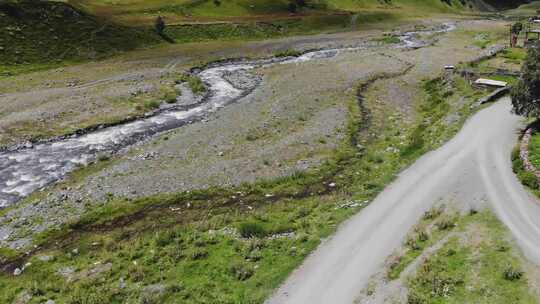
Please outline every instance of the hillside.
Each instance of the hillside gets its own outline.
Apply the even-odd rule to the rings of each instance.
[[[98,15],[112,17],[123,22],[148,21],[150,16],[157,14],[165,15],[177,21],[218,20],[227,20],[231,18],[241,18],[246,19],[265,16],[278,16],[285,17],[290,14],[289,0],[174,0],[170,1],[160,0],[155,1],[141,0],[68,0],[69,3]],[[523,0],[504,1],[500,0],[368,0],[311,0],[309,1],[291,1],[300,4],[297,12],[303,14],[370,11],[388,10],[395,14],[410,15],[424,15],[428,13],[454,13],[466,10],[478,10],[482,11],[515,7],[529,1]]]
[[[496,0],[322,0],[298,1],[293,14],[290,0],[140,0],[68,0],[64,2],[50,1],[12,1],[0,3],[0,53],[0,76],[7,76],[26,71],[40,69],[68,62],[103,58],[116,53],[164,42],[152,29],[155,18],[159,15],[164,16],[168,26],[166,33],[173,41],[180,42],[207,41],[218,39],[236,40],[259,39],[329,31],[338,31],[360,29],[366,24],[381,23],[389,24],[399,20],[423,18],[436,14],[453,14],[474,11],[485,11],[519,4],[525,0],[506,1]]]
[[[0,29],[0,65],[8,65],[12,66],[30,63],[48,65],[65,60],[98,59],[121,51],[130,50],[140,46],[158,42],[162,40],[150,30],[141,28],[121,26],[105,20],[97,18],[63,3],[26,1],[13,2],[9,1],[0,3]]]

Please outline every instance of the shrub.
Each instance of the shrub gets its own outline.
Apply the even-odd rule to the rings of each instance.
[[[536,177],[532,172],[523,170],[523,171],[519,173],[519,177],[523,184],[524,184],[532,189],[537,189],[539,188],[538,181]]]
[[[110,159],[110,155],[105,153],[101,153],[97,156],[97,160],[100,161],[108,161]]]
[[[254,268],[250,265],[246,263],[242,262],[237,262],[239,263],[235,263],[230,266],[230,272],[236,279],[240,281],[244,281],[250,278],[254,273]]]
[[[517,269],[512,266],[508,266],[505,270],[504,273],[504,279],[508,280],[509,281],[515,281],[521,279],[522,275],[523,277],[523,273],[521,270]]]
[[[156,31],[159,35],[163,34],[164,30],[166,26],[164,21],[162,17],[160,16],[159,16],[155,19],[154,26]]]
[[[406,242],[406,244],[410,249],[415,251],[421,249],[417,241],[417,239],[413,238],[409,238]]]
[[[288,4],[288,11],[291,13],[296,13],[298,8],[296,4],[292,2]]]
[[[204,249],[200,248],[197,248],[190,252],[189,256],[191,260],[197,260],[204,259],[208,256],[208,252]]]
[[[239,232],[241,236],[245,238],[256,237],[263,237],[267,235],[267,232],[263,226],[259,223],[252,221],[248,221],[250,222],[244,222],[239,225]]]
[[[429,236],[427,232],[423,231],[422,231],[418,233],[418,238],[417,236],[418,241],[423,242],[427,241],[429,238]]]
[[[179,83],[187,83],[189,87],[195,95],[196,94],[201,94],[205,92],[206,88],[203,81],[198,77],[193,75],[187,74],[181,74],[176,82]]]
[[[154,109],[159,108],[160,104],[158,101],[152,100],[153,101],[148,101],[144,103],[144,108],[149,109]]]
[[[176,237],[177,236],[175,231],[173,230],[168,230],[166,231],[157,233],[155,239],[156,246],[163,247],[173,242]]]
[[[440,230],[448,230],[454,228],[456,224],[455,223],[453,220],[454,219],[446,218],[447,217],[443,218],[436,223],[437,228]]]
[[[540,101],[538,97],[540,94],[540,74],[537,72],[540,68],[540,48],[538,42],[536,44],[528,48],[527,56],[521,70],[522,74],[521,78],[515,86],[513,86],[511,93],[513,109],[515,114],[531,117],[536,117],[540,116]]]
[[[128,273],[130,278],[133,282],[137,282],[141,281],[145,278],[146,274],[143,268],[144,267],[142,267],[138,265],[131,265],[129,268]]]
[[[423,218],[425,220],[431,220],[436,218],[440,216],[444,210],[444,206],[437,206],[439,207],[435,207],[424,213]]]
[[[302,53],[302,52],[292,49],[286,49],[288,50],[281,51],[274,54],[275,57],[297,57],[303,54]]]
[[[172,104],[177,102],[177,97],[175,93],[173,92],[169,92],[165,94],[163,98],[164,99],[166,103]]]

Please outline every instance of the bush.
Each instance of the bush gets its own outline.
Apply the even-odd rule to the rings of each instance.
[[[194,250],[190,252],[189,256],[191,260],[197,260],[204,259],[208,256],[208,252],[204,249],[200,248],[195,248]]]
[[[163,34],[164,30],[166,26],[166,25],[162,17],[160,16],[159,16],[155,19],[154,26],[156,31],[159,35]]]
[[[511,95],[513,110],[515,114],[531,117],[540,117],[540,101],[538,97],[540,94],[540,74],[537,72],[540,68],[540,45],[537,43],[529,47],[526,59],[522,67],[522,76],[516,85],[512,87]]]
[[[425,220],[432,220],[440,216],[444,210],[444,206],[438,206],[440,207],[435,207],[424,213],[423,218]]]
[[[101,153],[97,156],[97,160],[100,161],[108,161],[110,159],[110,155],[105,153]]]
[[[177,102],[177,96],[176,94],[172,92],[169,92],[165,94],[163,98],[166,103],[172,104]]]
[[[157,233],[155,238],[155,242],[158,247],[163,247],[173,242],[177,236],[176,232],[173,230],[168,230],[166,231]]]
[[[522,271],[511,266],[510,266],[506,268],[504,272],[504,279],[508,280],[509,281],[515,281],[521,279],[522,275],[523,277],[523,273]]]
[[[144,108],[149,109],[154,109],[159,108],[160,104],[158,101],[152,100],[153,101],[148,101],[144,103]]]
[[[412,250],[416,251],[421,249],[420,245],[418,244],[417,239],[413,238],[409,238],[406,242],[406,245]]]
[[[230,272],[236,279],[240,281],[244,281],[250,278],[254,273],[254,268],[250,265],[246,263],[242,262],[237,262],[239,263],[235,263],[230,266]]]
[[[286,49],[288,50],[281,51],[274,54],[275,57],[297,57],[303,54],[302,53],[302,52],[292,49]]]
[[[536,177],[532,172],[523,170],[523,171],[519,173],[519,177],[523,184],[524,184],[532,189],[539,189],[538,181]]]
[[[439,230],[448,230],[454,228],[456,225],[453,219],[447,218],[443,218],[437,222],[436,225]]]
[[[198,77],[193,75],[187,74],[183,74],[181,75],[180,75],[176,82],[179,83],[187,83],[190,88],[194,94],[201,94],[205,92],[206,91],[206,87],[203,81]]]
[[[429,234],[427,232],[423,231],[422,231],[418,233],[418,238],[417,236],[418,241],[423,242],[427,241],[428,239],[429,241]]]
[[[245,238],[256,237],[263,237],[267,235],[267,232],[263,226],[259,223],[252,221],[248,222],[240,223],[239,228],[239,232],[241,236]]]

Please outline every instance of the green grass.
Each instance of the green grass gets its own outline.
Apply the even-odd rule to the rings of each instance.
[[[401,41],[398,36],[392,35],[385,35],[382,37],[375,40],[378,41],[382,43],[389,44],[395,44],[400,42]]]
[[[289,15],[288,7],[289,1],[285,0],[222,0],[218,1],[210,0],[175,0],[171,1],[159,0],[150,1],[144,0],[119,0],[115,1],[103,0],[72,0],[68,2],[97,14],[110,15],[117,17],[139,17],[150,14],[163,14],[182,17],[199,18],[242,17],[272,15]],[[381,1],[373,0],[328,0],[326,1],[306,1],[308,5],[299,11],[303,13],[320,13],[336,11],[350,11],[355,12],[369,10],[394,10],[402,14],[419,15],[429,13],[445,13],[458,12],[465,9],[461,1],[451,0],[449,5],[439,0],[397,0],[389,1],[383,6]]]
[[[274,57],[297,57],[303,54],[302,53],[302,52],[292,49],[287,49],[285,50],[274,53]]]
[[[453,228],[453,223],[455,223],[455,216],[444,212],[444,206],[438,206],[425,213],[420,222],[415,227],[405,243],[406,248],[404,254],[401,255],[391,264],[387,274],[388,279],[393,280],[399,278],[404,269],[413,262],[427,248],[438,242],[447,232]],[[435,223],[434,228],[429,225],[434,223]]]
[[[506,11],[505,14],[518,17],[527,17],[537,15],[537,11],[540,10],[540,1],[532,1],[531,3],[525,4],[522,5],[517,8],[510,10]]]
[[[512,152],[512,157],[511,155],[513,171],[521,182],[523,184],[532,192],[536,195],[540,197],[540,185],[535,175],[532,173],[524,169],[524,166],[519,155],[519,147],[517,146]],[[529,155],[530,159],[537,157],[531,154]]]
[[[424,94],[422,102],[418,103],[418,110],[421,114],[416,125],[408,137],[406,146],[400,152],[400,156],[405,157],[417,156],[437,147],[446,139],[450,138],[458,131],[464,120],[472,114],[475,110],[471,108],[468,102],[453,107],[451,103],[459,103],[458,100],[462,97],[470,102],[476,100],[486,93],[475,91],[466,80],[460,77],[446,78],[448,79],[439,78],[423,82],[423,88]],[[451,114],[458,115],[458,123],[448,125],[446,119]]]
[[[507,48],[501,52],[500,56],[504,58],[509,62],[513,63],[520,64],[526,59],[527,55],[526,49],[522,48]]]
[[[103,21],[61,3],[45,2],[22,2],[6,1],[0,5],[0,45],[1,49],[0,64],[0,77],[22,73],[90,59],[95,60],[145,45],[152,45],[158,43],[162,40],[150,30],[130,27],[126,27]]]
[[[183,25],[171,26],[166,29],[166,34],[178,43],[208,41],[219,39],[224,40],[249,40],[264,39],[287,36],[298,34],[305,34],[314,33],[322,31],[349,30],[354,29],[351,24],[351,15],[331,15],[329,16],[314,16],[302,18],[267,22],[226,23],[198,25]],[[369,22],[376,22],[385,18],[386,14],[369,15]],[[394,19],[391,15],[390,20]]]
[[[457,231],[462,235],[453,237],[431,256],[420,265],[416,274],[408,280],[409,293],[407,302],[413,304],[431,303],[435,304],[452,303],[537,303],[536,299],[530,294],[527,280],[522,271],[521,260],[516,252],[511,250],[512,246],[504,237],[507,233],[506,229],[490,211],[484,211],[470,215],[462,216],[457,223]]]
[[[247,184],[234,188],[214,188],[174,194],[165,194],[133,200],[110,197],[109,201],[95,207],[81,218],[58,228],[34,235],[34,244],[43,248],[39,253],[54,256],[54,261],[42,262],[35,256],[31,259],[32,265],[17,277],[0,276],[1,302],[11,303],[23,290],[33,294],[32,303],[41,303],[50,297],[61,303],[78,303],[82,297],[88,299],[86,303],[117,303],[127,301],[144,301],[149,295],[142,292],[144,286],[160,284],[165,293],[156,296],[153,303],[173,303],[175,299],[181,299],[182,303],[261,303],[322,239],[334,232],[338,224],[367,205],[396,175],[403,168],[411,163],[420,153],[403,155],[389,151],[388,146],[403,150],[402,135],[411,136],[408,126],[402,126],[399,121],[385,125],[380,131],[380,135],[370,140],[358,136],[367,130],[355,97],[351,93],[347,138],[328,161],[319,168],[277,179]],[[438,144],[454,134],[441,132],[432,133],[429,128],[416,135],[425,137],[423,150]],[[73,267],[79,278],[73,282],[68,282],[56,273],[63,267]],[[83,275],[92,270],[98,261],[103,264],[112,263],[112,268],[103,274],[92,276]],[[426,107],[421,113],[421,121],[440,116],[439,107]],[[350,143],[360,143],[365,147],[360,150]],[[120,280],[127,286],[119,290]],[[326,187],[332,181],[337,187]],[[10,252],[6,259],[15,256]],[[426,99],[419,103],[434,101]],[[53,240],[60,241],[56,247]],[[436,135],[437,141],[431,144]]]
[[[206,87],[203,81],[198,77],[194,75],[186,74],[182,74],[177,77],[176,82],[181,83],[186,83],[194,94],[202,94],[206,91]]]
[[[537,169],[540,168],[540,133],[534,133],[531,138],[529,144],[529,159],[530,161]]]

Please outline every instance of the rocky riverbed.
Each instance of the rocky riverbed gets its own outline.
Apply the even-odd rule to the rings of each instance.
[[[333,40],[325,50],[307,53],[299,57],[237,62],[210,66],[198,74],[209,85],[211,95],[203,104],[205,111],[197,112],[201,105],[180,113],[171,111],[143,120],[163,126],[160,120],[164,116],[182,122],[182,128],[156,128],[139,133],[131,127],[142,125],[140,121],[126,129],[126,125],[119,126],[114,132],[108,129],[67,140],[83,149],[81,162],[92,162],[102,151],[120,153],[102,170],[92,173],[70,186],[60,185],[51,187],[23,201],[19,207],[9,209],[0,220],[0,243],[13,248],[22,246],[29,241],[31,234],[79,215],[95,203],[105,201],[111,196],[134,197],[206,187],[214,185],[224,186],[290,174],[296,171],[313,167],[325,159],[342,140],[347,114],[348,101],[355,98],[355,84],[381,73],[396,73],[413,64],[415,68],[409,74],[391,82],[374,97],[382,104],[395,105],[396,112],[411,117],[415,97],[414,81],[440,73],[442,66],[478,57],[479,50],[472,48],[457,34],[434,34],[449,27],[436,26],[435,30],[409,35],[402,36],[403,43],[396,45],[386,45],[367,40],[337,47]],[[60,179],[78,163],[72,161],[56,179]],[[38,151],[39,144],[16,152]],[[487,23],[470,23],[481,29],[487,29]],[[417,46],[408,45],[411,38],[420,42]],[[425,61],[426,55],[435,58],[427,65]],[[34,190],[51,181],[36,183]],[[144,139],[133,146],[133,138]],[[182,103],[197,105],[186,99]],[[47,143],[49,149],[57,143]],[[95,142],[105,138],[108,142]],[[81,160],[71,156],[70,160]]]

